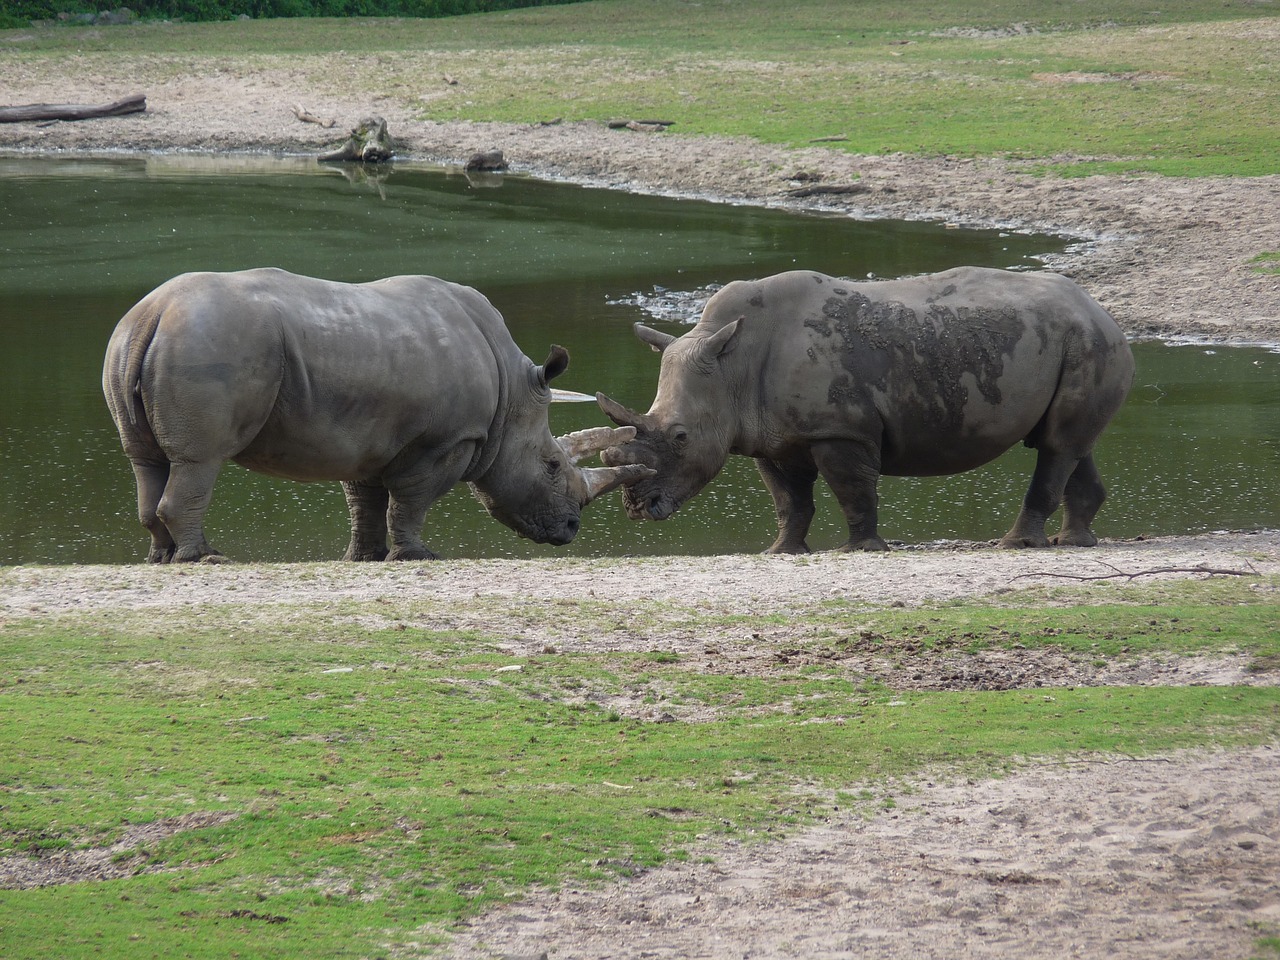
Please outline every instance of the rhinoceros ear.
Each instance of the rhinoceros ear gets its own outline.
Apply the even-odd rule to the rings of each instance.
[[[633,328],[637,337],[643,342],[647,343],[654,351],[659,353],[663,352],[670,343],[674,341],[676,337],[656,330],[639,323],[634,323]]]
[[[541,385],[546,386],[550,381],[564,373],[569,367],[569,354],[562,346],[553,344],[545,364],[539,370],[538,377]]]
[[[744,318],[740,317],[723,327],[714,334],[706,338],[700,348],[701,354],[710,360],[727,354],[734,348],[741,323]]]

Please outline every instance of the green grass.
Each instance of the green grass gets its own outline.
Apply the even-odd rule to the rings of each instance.
[[[526,122],[655,116],[674,121],[679,132],[751,136],[767,142],[800,147],[819,137],[845,136],[837,150],[1023,158],[1041,169],[1073,174],[1153,171],[1173,175],[1258,175],[1277,171],[1280,99],[1275,98],[1277,14],[1270,6],[1201,2],[1115,4],[1083,0],[1065,6],[1049,0],[1008,0],[994,4],[867,1],[853,11],[837,0],[714,0],[602,1],[441,20],[274,21],[8,32],[6,54],[21,59],[97,57],[128,74],[121,57],[145,58],[148,68],[198,74],[214,69],[250,72],[266,58],[289,60],[321,89],[400,100],[430,119]],[[443,87],[444,72],[461,79],[457,88]],[[334,57],[347,65],[336,77]]]
[[[1252,268],[1255,272],[1270,276],[1280,276],[1280,252],[1267,252],[1257,255],[1250,262],[1256,265]]]
[[[841,808],[889,809],[905,778],[928,767],[990,775],[1029,757],[1159,753],[1179,748],[1276,741],[1280,734],[1280,689],[1263,687],[1089,688],[909,693],[842,669],[838,654],[851,643],[875,643],[904,662],[931,646],[954,652],[1017,643],[1109,661],[1139,654],[1248,653],[1267,666],[1277,657],[1275,582],[1215,581],[1126,587],[1122,595],[1077,588],[1009,594],[1000,606],[963,604],[909,611],[830,605],[788,618],[801,645],[834,653],[821,665],[745,676],[667,652],[563,654],[584,629],[610,629],[596,606],[559,602],[546,652],[518,659],[503,651],[507,631],[457,633],[413,627],[439,615],[436,603],[418,599],[316,608],[193,609],[158,620],[150,613],[108,613],[6,623],[0,636],[0,856],[110,845],[131,825],[213,810],[235,813],[234,820],[149,843],[122,878],[0,895],[0,941],[5,956],[367,957],[444,936],[455,922],[531,886],[591,882],[688,855],[698,835],[775,836]],[[741,633],[741,624],[717,611],[649,611],[654,630],[677,623],[710,639]],[[702,707],[706,722],[644,722],[619,716],[608,704],[616,696],[674,711]],[[530,615],[519,603],[497,608],[475,601],[496,623]],[[1091,609],[1051,605],[1083,599],[1106,602]]]

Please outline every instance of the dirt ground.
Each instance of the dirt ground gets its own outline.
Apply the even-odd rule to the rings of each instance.
[[[536,892],[461,929],[448,955],[460,958],[802,957],[817,958],[1245,958],[1263,933],[1280,934],[1280,756],[1274,747],[1194,755],[1029,764],[1000,781],[954,782],[943,773],[898,786],[898,806],[869,820],[853,814],[771,842],[709,842],[688,861],[597,889]],[[186,70],[148,60],[72,58],[70,72],[10,60],[0,72],[0,104],[106,102],[140,91],[149,95],[146,114],[72,123],[0,124],[0,149],[34,154],[159,151],[320,153],[337,146],[362,116],[383,115],[406,161],[460,162],[476,151],[501,148],[515,170],[621,188],[792,207],[817,204],[861,216],[918,218],[1066,233],[1081,242],[1049,266],[1080,281],[1135,336],[1280,343],[1280,281],[1252,271],[1250,257],[1280,248],[1280,178],[1179,180],[1148,177],[1038,178],[1009,160],[850,156],[820,147],[791,151],[746,141],[609,130],[600,124],[444,124],[415,119],[411,106],[390,99],[359,101],[315,84],[320,69],[199,63]],[[556,562],[487,561],[380,568],[341,566],[220,567],[180,570],[134,567],[11,568],[0,572],[0,620],[97,606],[268,605],[410,592],[433,600],[438,616],[462,626],[476,597],[496,596],[544,607],[559,598],[611,598],[622,608],[617,630],[593,637],[543,631],[524,617],[485,626],[510,632],[512,653],[548,646],[671,649],[706,656],[709,670],[763,670],[787,644],[786,628],[694,636],[673,626],[639,634],[626,628],[625,605],[652,602],[765,613],[842,595],[884,605],[908,605],[955,596],[996,596],[1030,582],[1064,584],[1066,579],[1179,568],[1160,577],[1187,577],[1196,565],[1274,575],[1280,570],[1280,533],[1266,532],[1101,544],[1097,549],[1007,553],[967,543],[897,551],[885,557],[826,555],[810,559],[745,557]],[[1246,658],[1131,663],[1099,668],[1046,656],[933,658],[891,675],[904,686],[950,689],[1116,683],[1275,684],[1276,674],[1252,669]],[[814,183],[865,187],[857,193],[797,200],[790,191]],[[334,130],[298,121],[293,105],[339,120]],[[873,677],[892,668],[869,649],[855,666]],[[1123,577],[1090,586],[1124,595]]]

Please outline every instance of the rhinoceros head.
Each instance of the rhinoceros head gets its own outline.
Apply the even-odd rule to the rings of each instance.
[[[592,500],[622,484],[633,482],[653,474],[647,467],[634,464],[592,468],[578,467],[578,461],[607,447],[631,440],[635,431],[605,427],[592,428],[557,438],[549,430],[548,409],[553,396],[548,383],[568,368],[569,355],[563,347],[553,346],[546,363],[540,367],[528,362],[526,376],[511,383],[497,451],[490,466],[470,484],[474,494],[491,515],[525,537],[541,543],[561,545],[571,542],[579,528],[581,510]]]
[[[679,339],[636,323],[636,335],[663,356],[657,392],[648,414],[640,414],[599,393],[596,402],[617,425],[636,429],[635,439],[606,449],[601,458],[609,466],[638,465],[650,468],[654,475],[631,482],[624,491],[624,505],[631,519],[665,520],[696,494],[723,468],[730,452],[733,434],[733,403],[729,384],[722,368],[723,358],[734,348],[740,321],[735,320],[709,335],[697,328]]]

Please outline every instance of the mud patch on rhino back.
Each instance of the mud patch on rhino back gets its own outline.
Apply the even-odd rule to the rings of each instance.
[[[819,349],[835,356],[844,373],[835,377],[828,390],[828,402],[847,405],[858,393],[871,389],[899,407],[914,406],[920,418],[945,428],[960,428],[972,389],[990,406],[1002,403],[1001,378],[1024,329],[1014,309],[986,310],[963,306],[953,308],[933,301],[921,313],[898,301],[875,301],[857,292],[828,298],[823,304],[821,316],[805,321],[805,326],[821,341],[830,341]]]

